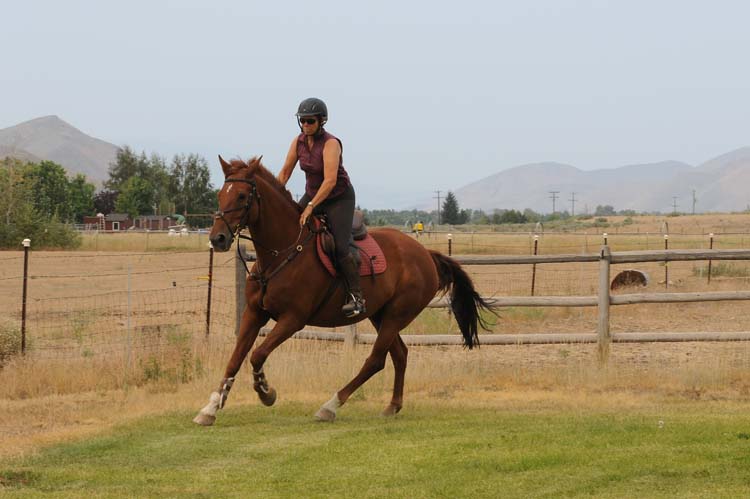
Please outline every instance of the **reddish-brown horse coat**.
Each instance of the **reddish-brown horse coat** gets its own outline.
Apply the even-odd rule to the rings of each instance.
[[[426,249],[412,238],[396,230],[378,229],[370,231],[386,255],[387,269],[381,275],[362,277],[362,286],[367,305],[367,314],[347,320],[341,312],[345,291],[343,285],[336,286],[334,293],[329,294],[333,279],[317,258],[314,239],[309,238],[309,228],[299,229],[299,211],[290,194],[256,158],[247,163],[236,160],[229,163],[220,158],[227,181],[219,193],[219,210],[209,236],[216,251],[230,250],[235,233],[247,226],[254,240],[258,259],[252,272],[270,276],[264,293],[259,280],[248,277],[246,292],[247,302],[235,348],[222,381],[221,406],[241,365],[257,338],[259,330],[272,318],[277,322],[272,330],[251,355],[256,390],[264,404],[271,405],[275,400],[275,391],[269,387],[262,371],[265,360],[276,347],[306,325],[334,327],[369,319],[378,331],[378,337],[360,372],[337,395],[342,405],[360,385],[385,366],[385,356],[390,352],[396,373],[392,400],[384,413],[393,415],[400,410],[403,402],[403,382],[408,349],[398,334],[429,304],[439,291],[450,291],[452,307],[468,348],[477,344],[477,323],[484,325],[478,309],[490,307],[477,294],[468,276],[455,261],[441,254]],[[304,243],[300,251],[287,264],[283,263],[300,243]]]

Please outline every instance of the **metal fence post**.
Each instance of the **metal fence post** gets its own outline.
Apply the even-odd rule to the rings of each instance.
[[[665,259],[664,265],[665,269],[665,289],[668,289],[669,285],[668,277],[669,273],[668,272],[668,268],[669,262]],[[668,238],[669,238],[668,234],[664,234],[664,249],[668,251]]]
[[[26,321],[27,299],[28,266],[28,262],[30,243],[30,239],[26,238],[22,242],[24,249],[24,269],[23,280],[21,326],[21,351],[22,355],[25,355],[26,347]]]
[[[536,263],[535,262],[532,266],[532,273],[531,292],[531,296],[534,296],[535,290]],[[539,237],[538,235],[534,235],[533,255],[537,255],[538,253],[538,241]]]
[[[606,364],[609,354],[611,340],[609,319],[610,303],[610,287],[609,289],[610,273],[611,253],[609,247],[605,245],[602,247],[600,257],[599,281],[598,298],[598,322],[597,326],[598,344],[598,356],[600,365]]]
[[[209,247],[209,258],[208,281],[207,306],[206,311],[206,325],[205,334],[208,338],[210,331],[211,303],[212,293],[213,264],[214,254],[214,250],[212,245],[209,241],[208,245]]]

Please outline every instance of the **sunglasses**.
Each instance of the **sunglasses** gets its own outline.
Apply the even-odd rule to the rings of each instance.
[[[317,122],[317,118],[300,118],[299,120],[301,124],[306,124],[311,125],[316,123]]]

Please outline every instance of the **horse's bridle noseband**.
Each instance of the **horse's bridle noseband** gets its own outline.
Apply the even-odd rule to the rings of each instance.
[[[252,188],[248,197],[247,202],[244,206],[238,207],[223,211],[217,210],[214,215],[214,219],[222,219],[233,238],[238,236],[239,232],[246,226],[249,221],[249,217],[254,197],[258,199],[258,203],[260,203],[260,197],[257,190],[257,186],[255,180],[251,180],[240,178],[226,178],[224,183],[240,182],[249,184]],[[244,210],[240,219],[233,231],[231,226],[223,215],[240,210]]]

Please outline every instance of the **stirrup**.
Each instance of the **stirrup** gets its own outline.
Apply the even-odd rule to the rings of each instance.
[[[344,304],[342,308],[342,311],[347,318],[355,317],[362,313],[366,312],[365,300],[356,296],[352,294],[350,294],[351,300]]]

